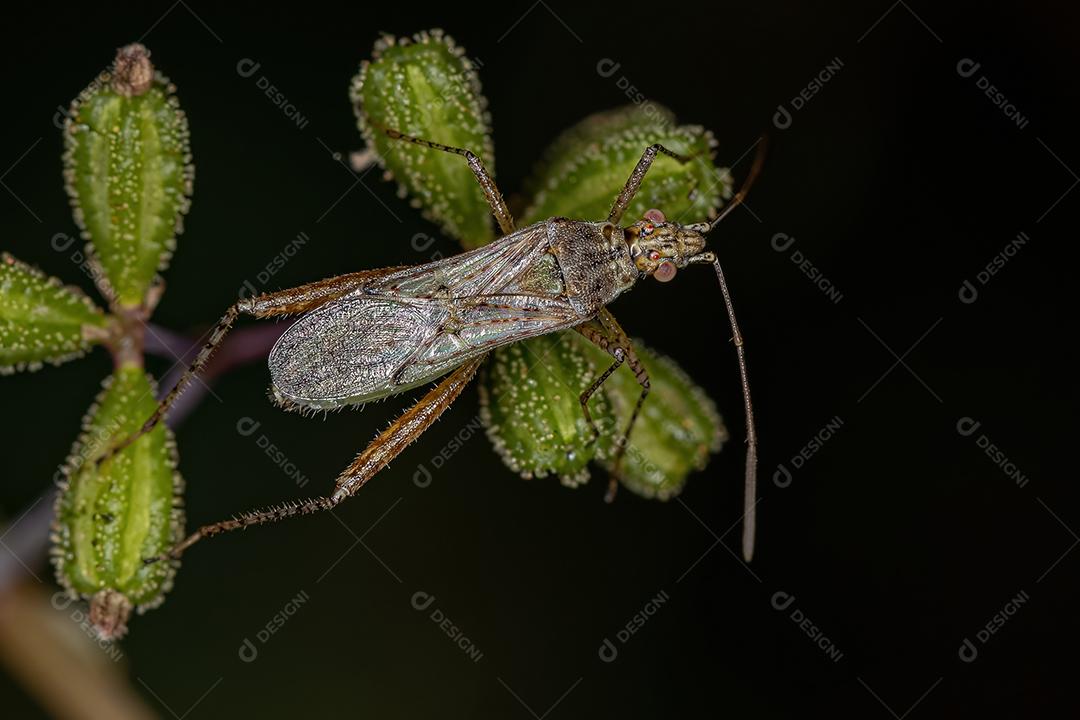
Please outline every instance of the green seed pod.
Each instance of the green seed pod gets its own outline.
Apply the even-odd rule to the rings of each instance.
[[[591,115],[561,134],[549,147],[526,187],[533,200],[524,214],[523,223],[529,223],[555,216],[596,220],[605,219],[629,175],[648,146],[659,142],[670,150],[693,158],[685,164],[664,155],[657,156],[642,186],[624,216],[624,223],[636,221],[650,208],[658,208],[670,218],[694,222],[713,217],[721,202],[732,196],[732,180],[729,171],[715,167],[712,160],[716,143],[711,133],[698,126],[678,125],[670,111],[650,103],[648,112],[637,106],[629,106]]]
[[[141,368],[124,364],[104,384],[104,389],[84,419],[82,436],[75,443],[67,463],[56,504],[52,554],[58,580],[71,596],[91,599],[91,619],[104,639],[123,636],[131,609],[141,612],[159,605],[172,583],[177,563],[173,561],[143,562],[167,552],[181,539],[183,530],[182,489],[173,437],[164,423],[98,467],[96,461],[114,444],[138,429],[155,408],[155,384]]]
[[[589,479],[588,463],[593,457],[605,457],[610,449],[610,429],[614,419],[608,398],[601,392],[594,394],[588,406],[601,434],[598,442],[591,442],[592,433],[584,418],[579,399],[580,395],[607,366],[603,360],[595,361],[572,338],[575,333],[541,336],[495,350],[480,387],[481,419],[495,448],[509,468],[527,478],[557,475],[565,486],[577,486]]]
[[[73,102],[65,124],[65,181],[77,222],[93,256],[102,265],[101,291],[111,302],[128,307],[140,306],[157,273],[166,267],[190,203],[194,173],[189,150],[187,120],[175,96],[175,87],[151,65],[147,49],[135,43],[119,50],[113,69],[103,73]]]
[[[423,210],[424,217],[439,225],[443,231],[462,242],[466,248],[476,248],[494,238],[491,214],[480,187],[464,158],[386,137],[385,128],[474,152],[481,158],[490,174],[494,175],[494,153],[489,116],[474,66],[461,49],[439,29],[416,34],[412,39],[385,36],[376,43],[371,61],[364,61],[351,86],[350,94],[360,129],[370,151],[385,170],[386,179],[398,179],[400,197],[411,196],[412,205]]]
[[[80,289],[66,285],[5,253],[0,253],[0,375],[26,369],[35,370],[45,362],[57,364],[82,355],[91,345],[107,338],[106,317]]]
[[[640,496],[665,500],[680,494],[689,472],[704,469],[711,453],[718,452],[729,436],[713,402],[674,361],[645,347],[640,340],[634,340],[634,347],[650,376],[651,391],[638,417],[620,468],[620,478],[624,486]],[[617,432],[622,432],[642,391],[631,372],[621,369],[611,375],[605,384],[618,418]],[[581,338],[589,353],[597,362],[607,357],[606,353]],[[610,456],[602,463],[611,471]]]

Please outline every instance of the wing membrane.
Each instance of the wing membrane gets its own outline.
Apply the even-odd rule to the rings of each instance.
[[[583,320],[560,293],[561,283],[553,258],[546,251],[546,237],[536,235],[541,225],[525,229],[483,248],[434,263],[403,269],[383,276],[348,295],[301,317],[279,340],[269,357],[275,395],[287,403],[319,408],[334,408],[378,398],[429,382],[461,364],[498,346],[580,324]]]

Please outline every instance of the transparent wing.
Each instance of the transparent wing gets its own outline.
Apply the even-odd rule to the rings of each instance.
[[[469,359],[502,345],[573,326],[583,321],[564,297],[558,265],[534,231],[529,228],[483,248],[442,261],[389,273],[345,297],[303,316],[280,338],[269,357],[274,392],[281,402],[323,409],[364,402],[428,383]]]
[[[327,409],[368,401],[429,382],[461,364],[498,346],[579,324],[580,320],[567,305],[566,311],[530,304],[523,296],[490,296],[467,300],[401,300],[378,296],[356,297],[332,303],[302,317],[282,335],[271,352],[269,360],[273,388],[279,399],[288,403]]]
[[[386,275],[357,292],[390,294],[396,297],[425,298],[440,294],[463,298],[508,291],[523,274],[527,275],[531,267],[546,256],[550,257],[547,224],[538,223],[501,238],[486,246],[426,264],[402,268]]]
[[[421,314],[411,307],[397,302],[375,298],[359,298],[355,300],[334,302],[303,316],[281,336],[270,353],[269,363],[274,391],[278,398],[295,404],[323,408],[331,408],[363,400],[385,386],[394,369],[431,333]]]

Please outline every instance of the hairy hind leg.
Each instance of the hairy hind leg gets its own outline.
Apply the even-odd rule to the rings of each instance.
[[[503,234],[510,234],[515,230],[514,220],[497,185],[486,169],[479,157],[470,150],[451,146],[400,132],[369,119],[369,124],[383,132],[392,139],[405,141],[432,149],[459,155],[464,157],[481,187],[487,202],[500,227]]]
[[[625,430],[617,441],[616,450],[607,494],[605,498],[608,502],[613,501],[617,491],[621,465],[632,431],[645,399],[650,391],[650,382],[648,374],[633,348],[633,344],[612,314],[605,307],[595,319],[574,329],[614,358],[613,364],[593,382],[591,386],[579,397],[583,412],[594,433],[594,439],[599,434],[588,408],[588,401],[608,377],[625,362],[631,370],[642,389]]]
[[[243,513],[238,517],[201,527],[169,552],[168,556],[175,558],[180,556],[186,549],[200,540],[226,532],[278,521],[287,518],[331,509],[358,491],[369,479],[386,466],[410,444],[426,431],[461,393],[474,376],[485,355],[464,364],[443,380],[376,437],[338,477],[332,495],[296,502],[288,502],[274,507]]]

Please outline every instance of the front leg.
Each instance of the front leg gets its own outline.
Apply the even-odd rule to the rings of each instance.
[[[479,156],[467,149],[450,146],[430,140],[406,134],[369,119],[369,123],[383,132],[391,139],[404,141],[432,149],[458,155],[466,159],[469,166],[481,188],[485,198],[504,235],[514,232],[515,227],[513,218],[497,185],[488,172]]]
[[[647,148],[628,178],[622,190],[616,200],[608,216],[608,222],[618,226],[629,205],[638,191],[646,175],[658,153],[662,153],[682,163],[688,162],[691,158],[674,152],[659,144],[654,144]]]

